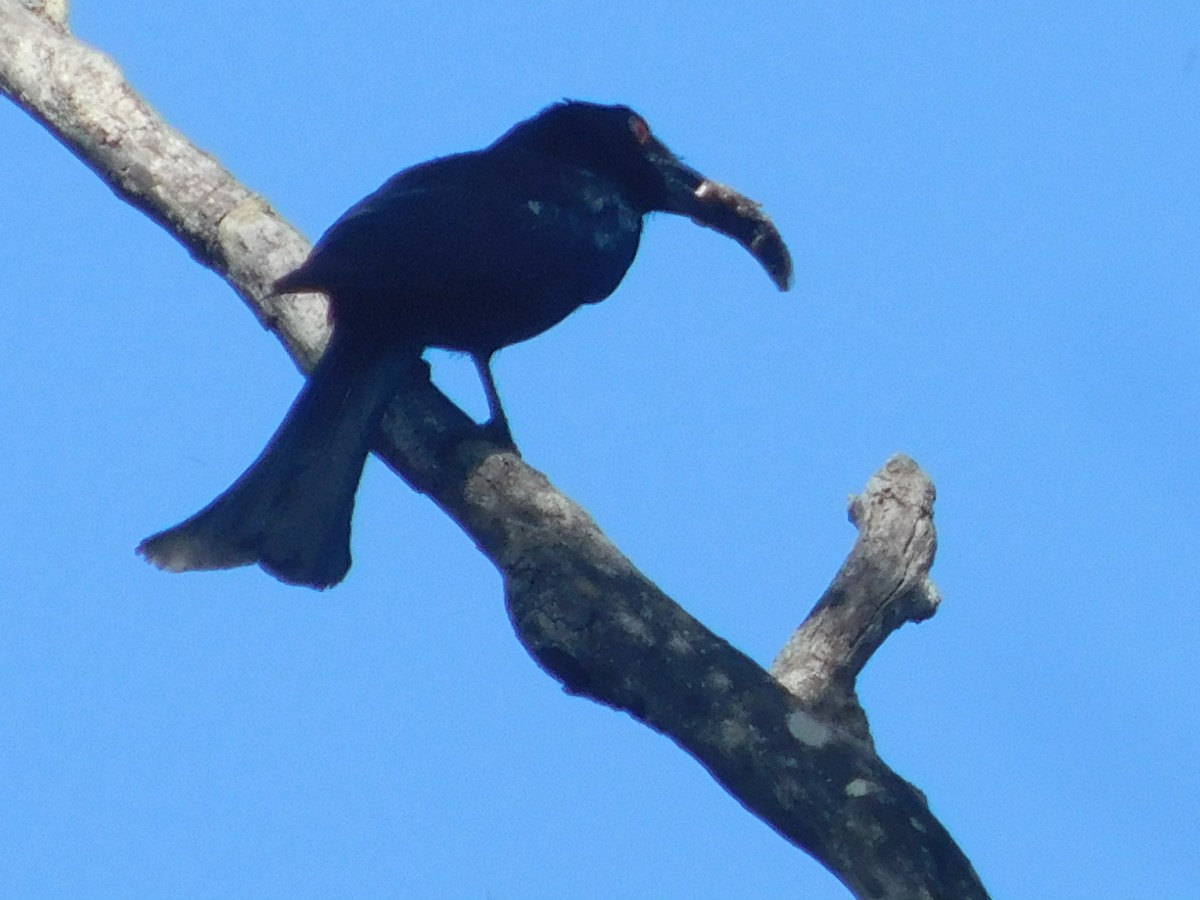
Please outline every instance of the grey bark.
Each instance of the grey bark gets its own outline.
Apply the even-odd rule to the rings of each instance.
[[[933,486],[912,460],[894,456],[850,505],[860,537],[826,594],[786,645],[770,673],[709,630],[647,580],[601,532],[589,515],[518,457],[479,438],[462,440],[471,422],[425,379],[417,378],[392,402],[377,452],[408,483],[431,498],[459,524],[503,574],[507,609],[518,637],[536,661],[568,691],[627,712],[670,738],[702,764],[740,803],[790,841],[817,858],[859,898],[983,898],[988,896],[968,860],[930,811],[923,795],[888,768],[875,752],[866,718],[854,693],[855,678],[876,648],[897,626],[933,615],[939,600],[929,576],[936,544],[932,515]],[[65,28],[65,3],[0,0],[0,88],[100,176],[120,198],[139,208],[177,238],[198,261],[222,275],[306,371],[329,338],[324,299],[316,295],[268,297],[269,284],[303,260],[310,245],[264,201],[163,121],[126,82],[112,60],[75,40]]]

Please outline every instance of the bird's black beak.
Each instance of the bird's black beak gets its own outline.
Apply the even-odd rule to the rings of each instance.
[[[735,240],[748,250],[761,264],[781,291],[789,290],[792,280],[792,263],[790,254],[778,230],[759,204],[726,185],[708,179],[676,159],[659,157],[655,163],[666,184],[665,211],[687,216],[698,224],[715,230]]]

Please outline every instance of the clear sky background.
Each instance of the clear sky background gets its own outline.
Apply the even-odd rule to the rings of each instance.
[[[902,629],[869,665],[860,686],[883,758],[922,790],[998,898],[1200,897],[1200,739],[1196,725],[1200,504],[1200,6],[1189,4],[694,4],[101,2],[76,0],[75,33],[109,53],[161,114],[313,237],[396,169],[486,142],[560,96],[629,103],[694,167],[763,201],[790,243],[798,267],[795,291],[783,296],[735,243],[670,216],[649,221],[639,258],[616,296],[496,360],[499,385],[524,456],[589,509],[634,562],[712,629],[767,665],[828,583],[854,539],[845,502],[893,452],[909,452],[936,480],[941,550],[933,572],[946,600],[931,622]],[[497,574],[445,517],[373,461],[360,491],[349,580],[325,595],[281,585],[257,569],[170,577],[134,557],[137,541],[203,506],[256,456],[302,382],[292,364],[222,282],[100,182],[20,110],[0,101],[0,294],[5,321],[0,398],[0,896],[90,897],[843,898],[836,880],[746,812],[674,745],[624,716],[565,695],[530,660],[510,632]],[[435,354],[436,379],[475,414],[485,407],[469,362]]]

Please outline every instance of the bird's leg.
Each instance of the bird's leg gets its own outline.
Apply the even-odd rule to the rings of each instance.
[[[506,416],[502,407],[490,366],[492,353],[485,355],[471,354],[485,391],[489,409],[490,419],[483,427],[495,442],[509,446],[515,446]]]

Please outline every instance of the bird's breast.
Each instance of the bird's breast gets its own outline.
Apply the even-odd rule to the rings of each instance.
[[[533,228],[545,231],[556,247],[577,258],[595,252],[607,263],[610,256],[629,256],[630,262],[636,249],[642,219],[621,197],[599,190],[579,193],[568,205],[556,200],[534,199],[527,200],[524,206],[533,219]]]

